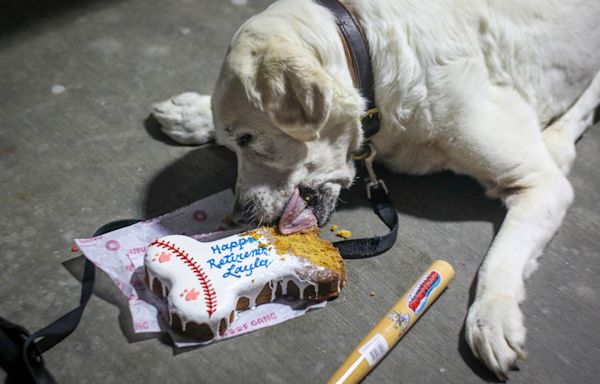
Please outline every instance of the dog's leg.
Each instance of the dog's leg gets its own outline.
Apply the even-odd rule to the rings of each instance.
[[[562,116],[556,121],[544,130],[543,135],[544,141],[548,149],[554,160],[564,174],[568,174],[569,171],[575,158],[575,143],[585,131],[588,127],[592,126],[595,109],[600,103],[600,71],[585,91],[573,106]]]
[[[450,155],[461,162],[462,169],[479,178],[491,187],[489,193],[496,193],[502,197],[508,209],[505,219],[491,246],[479,272],[476,296],[467,316],[465,328],[466,338],[471,350],[502,380],[519,357],[524,357],[525,327],[519,304],[525,299],[524,281],[535,268],[536,260],[559,226],[573,197],[572,189],[568,181],[556,165],[544,144],[535,112],[517,93],[508,88],[490,86],[484,99],[465,110],[464,126],[456,131]]]
[[[208,95],[202,95],[195,93],[184,93],[173,97],[165,101],[157,103],[153,106],[152,114],[160,124],[164,133],[177,142],[184,144],[203,144],[213,140],[215,135],[211,107],[211,97]]]
[[[546,245],[560,225],[573,197],[573,192],[569,182],[558,168],[540,167],[538,172],[533,172],[515,180],[514,186],[515,190],[504,199],[508,211],[504,221],[479,271],[476,297],[469,311],[466,322],[466,338],[473,352],[501,379],[505,379],[507,371],[516,363],[517,358],[525,358],[524,347],[526,329],[519,305],[525,298],[524,280],[535,270],[538,258]]]

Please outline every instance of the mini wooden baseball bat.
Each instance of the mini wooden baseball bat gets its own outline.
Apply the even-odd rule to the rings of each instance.
[[[454,270],[450,264],[442,260],[436,260],[426,271],[399,300],[392,307],[388,312],[370,332],[358,345],[346,360],[335,373],[327,383],[331,384],[347,384],[360,382],[385,356],[422,315],[444,290],[454,276]]]

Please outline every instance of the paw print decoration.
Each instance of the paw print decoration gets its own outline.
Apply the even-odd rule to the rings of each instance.
[[[180,297],[185,297],[186,302],[187,301],[190,301],[197,300],[199,295],[199,292],[195,289],[194,288],[190,290],[186,289],[181,293],[180,292]]]
[[[171,253],[167,251],[162,251],[161,253],[157,253],[152,260],[153,261],[157,261],[162,264],[162,263],[169,262],[171,258]]]

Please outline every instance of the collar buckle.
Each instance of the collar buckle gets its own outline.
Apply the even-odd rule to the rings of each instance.
[[[376,116],[378,117],[380,112],[379,108],[375,107],[374,107],[372,108],[371,108],[364,113],[361,118],[361,121],[363,121],[366,119],[370,119]]]
[[[373,107],[366,111],[361,117],[361,123],[363,132],[363,136],[368,139],[377,134],[380,128],[380,111],[377,107]]]

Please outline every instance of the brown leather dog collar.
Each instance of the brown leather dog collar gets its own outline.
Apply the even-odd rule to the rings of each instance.
[[[355,87],[357,87],[362,95],[367,101],[367,109],[361,118],[361,122],[364,136],[367,140],[379,131],[380,122],[379,117],[379,111],[375,105],[374,82],[373,73],[367,40],[358,22],[350,11],[339,0],[316,0],[316,2],[329,10],[334,14],[343,45],[345,54]]]

